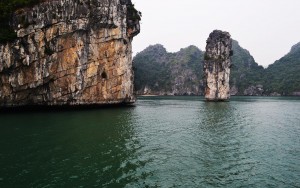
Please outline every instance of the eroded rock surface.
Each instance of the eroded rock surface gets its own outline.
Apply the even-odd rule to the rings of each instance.
[[[263,86],[264,85],[259,85],[253,86],[254,85],[250,86],[246,89],[244,91],[244,95],[247,96],[262,96],[264,91]],[[272,95],[271,93],[270,95]]]
[[[63,105],[131,103],[135,101],[133,93],[132,48],[131,44],[133,37],[140,32],[139,17],[130,0],[54,0],[41,3],[33,7],[20,9],[15,12],[12,27],[17,31],[18,39],[10,43],[0,44],[0,107],[31,105]]]
[[[205,98],[210,101],[219,101],[228,100],[230,97],[230,90],[229,81],[231,61],[232,51],[232,40],[230,34],[227,32],[216,30],[212,32],[207,40],[207,44],[206,48],[204,66],[205,88]]]

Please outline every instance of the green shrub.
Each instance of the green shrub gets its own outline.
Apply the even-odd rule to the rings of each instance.
[[[127,7],[127,11],[128,19],[131,20],[139,20],[140,22],[142,14],[141,12],[136,10],[134,6],[134,4],[129,5]]]
[[[2,43],[12,41],[17,38],[17,34],[8,26],[3,27],[5,28],[0,28],[0,43]]]
[[[25,7],[32,6],[40,2],[42,0],[1,0],[0,5],[0,13],[1,11],[0,18],[0,26],[1,24],[0,33],[0,43],[1,43],[14,40],[17,36],[15,32],[13,30],[10,25],[13,12],[19,8]]]

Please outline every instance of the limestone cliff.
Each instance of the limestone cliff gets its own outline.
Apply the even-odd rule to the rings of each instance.
[[[133,92],[132,49],[131,44],[133,37],[139,33],[140,29],[139,25],[140,15],[134,8],[130,0],[51,0],[43,1],[37,5],[16,10],[12,19],[11,26],[17,33],[18,38],[12,42],[0,44],[0,107],[31,105],[74,105],[132,103],[135,99]]]
[[[204,70],[205,82],[205,98],[210,101],[226,100],[230,98],[230,90],[229,81],[231,61],[230,56],[232,56],[232,40],[230,34],[227,32],[216,30],[212,32],[207,40],[207,44],[206,48],[204,66],[203,65]]]

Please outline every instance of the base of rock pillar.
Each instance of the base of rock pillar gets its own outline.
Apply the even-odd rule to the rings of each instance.
[[[229,97],[228,99],[205,99],[207,103],[208,102],[229,102],[230,101]]]

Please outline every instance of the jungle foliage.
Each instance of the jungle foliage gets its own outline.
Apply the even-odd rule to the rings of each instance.
[[[11,28],[10,24],[11,24],[13,12],[19,8],[32,6],[40,2],[42,0],[1,0],[0,3],[0,13],[1,11],[0,18],[0,26],[1,24],[0,31],[0,43],[14,40],[17,36],[13,29]]]

